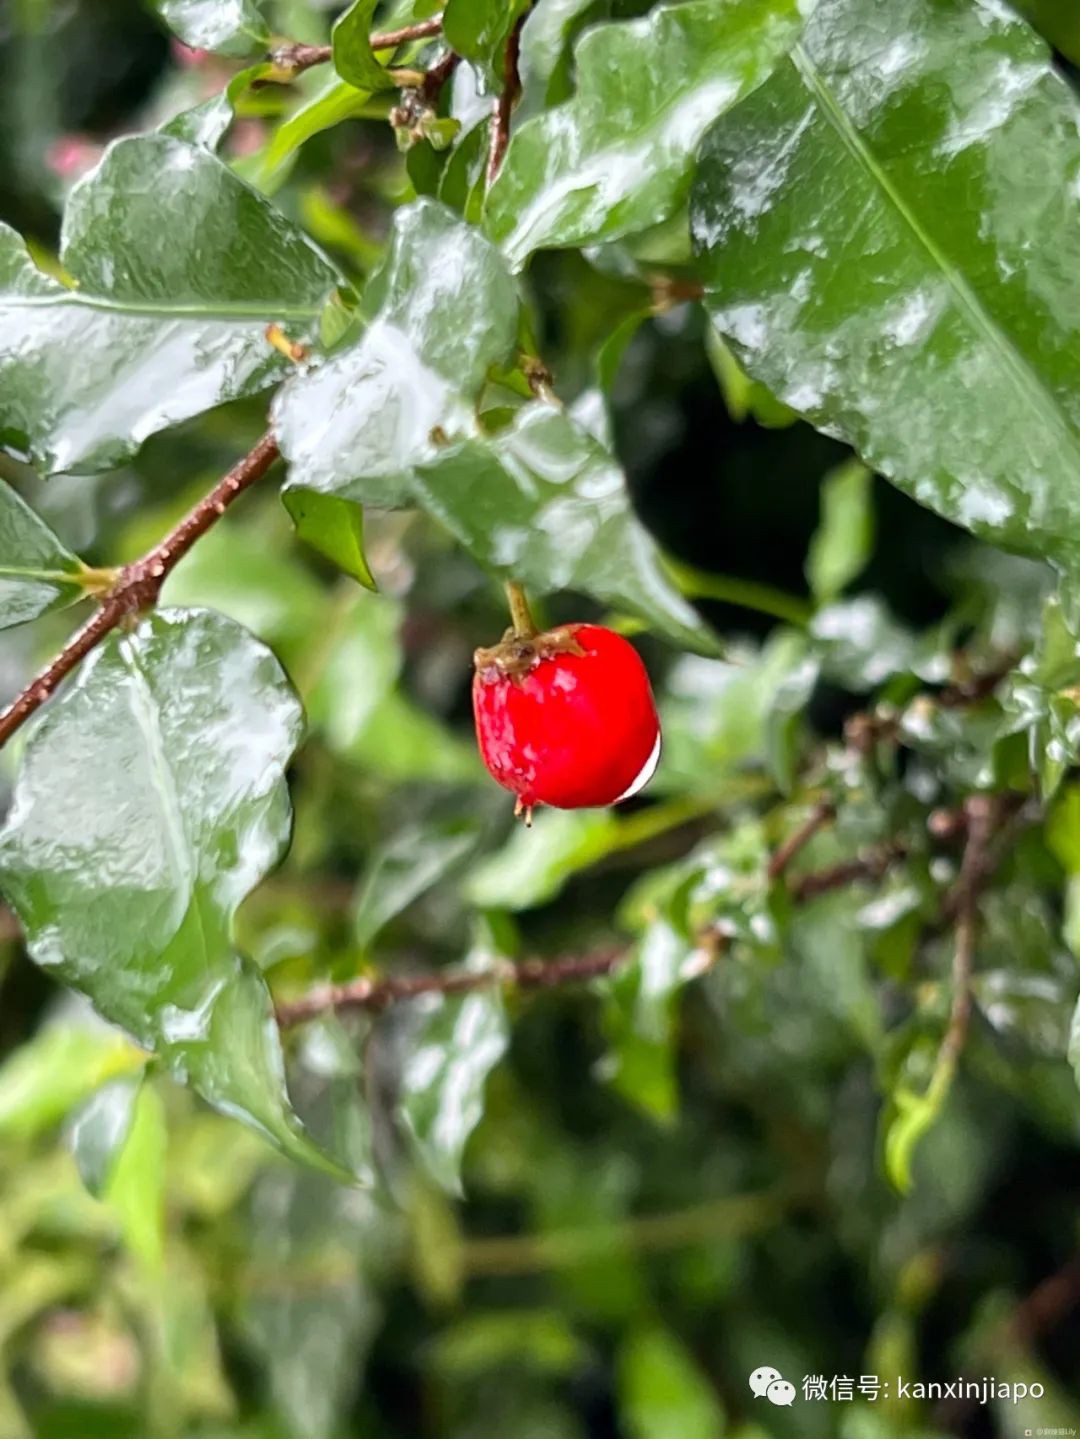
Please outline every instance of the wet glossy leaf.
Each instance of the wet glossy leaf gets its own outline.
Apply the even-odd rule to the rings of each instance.
[[[159,128],[161,133],[216,151],[235,118],[237,103],[251,88],[254,81],[266,79],[274,73],[274,66],[268,62],[261,62],[244,69],[232,77],[224,88],[210,98],[174,116]]]
[[[827,475],[822,482],[820,524],[812,539],[806,565],[807,578],[816,599],[825,603],[835,599],[862,570],[870,558],[874,537],[874,521],[872,505],[872,475],[860,461],[852,460]]]
[[[480,433],[474,407],[490,366],[507,359],[516,339],[517,296],[514,282],[494,248],[444,207],[423,199],[397,212],[388,259],[365,291],[364,308],[371,321],[359,343],[335,353],[324,365],[293,375],[280,394],[274,410],[276,432],[291,468],[288,489],[306,488],[388,507],[411,503],[413,469],[458,439]]]
[[[509,1028],[498,985],[464,995],[426,995],[414,1002],[415,1026],[410,1033],[400,1082],[399,1113],[426,1171],[443,1188],[452,1194],[461,1192],[461,1165],[467,1141],[482,1117],[487,1078],[507,1048]],[[490,966],[496,957],[477,950],[469,967]]]
[[[790,694],[786,686],[805,676],[806,642],[802,635],[781,629],[759,652],[735,651],[731,663],[696,657],[683,657],[670,671],[660,705],[665,751],[656,783],[666,789],[697,790],[703,773],[719,778],[754,763],[763,764],[777,742],[773,732],[779,695]]]
[[[503,575],[511,573],[536,591],[575,588],[636,613],[690,647],[708,649],[714,642],[663,572],[655,548],[631,512],[621,471],[612,456],[561,410],[540,401],[520,409],[504,431],[484,435],[475,408],[490,367],[508,358],[516,335],[517,298],[514,282],[495,249],[447,209],[424,199],[398,212],[389,259],[364,296],[371,321],[359,343],[335,354],[319,368],[297,374],[285,385],[274,408],[275,427],[291,469],[286,494],[308,489],[387,508],[418,504],[442,522],[480,563]]]
[[[528,7],[528,0],[447,0],[444,12],[444,34],[451,49],[487,72],[490,81],[501,88],[503,78],[500,63],[506,40],[517,19]]]
[[[95,1022],[91,1024],[59,1020],[42,1028],[33,1039],[20,1046],[0,1067],[0,1135],[16,1138],[31,1138],[62,1120],[68,1113],[101,1086],[122,1076],[140,1073],[148,1056],[117,1030]]]
[[[80,577],[81,565],[14,489],[0,481],[0,629],[23,623],[80,598],[83,593]]]
[[[370,45],[370,36],[374,13],[379,0],[356,0],[336,21],[332,34],[334,67],[341,78],[354,87],[371,92],[395,88],[395,79],[377,59]]]
[[[368,946],[387,923],[433,886],[456,869],[475,847],[478,836],[477,825],[465,817],[440,824],[428,820],[424,824],[410,827],[379,848],[371,857],[361,882],[354,922],[354,932],[359,945]]]
[[[298,536],[368,588],[374,590],[377,586],[368,566],[363,547],[363,510],[354,502],[311,490],[296,489],[285,491],[284,502],[295,523]]]
[[[502,168],[489,194],[485,212],[488,229],[517,267],[536,249],[592,243],[654,226],[672,214],[687,196],[694,153],[709,124],[761,82],[796,38],[800,25],[798,0],[694,0],[660,7],[639,21],[603,24],[587,31],[574,50],[578,92],[568,102],[525,123],[514,133]]]
[[[74,1116],[67,1130],[68,1144],[83,1182],[90,1193],[99,1196],[107,1184],[118,1156],[126,1141],[134,1119],[136,1103],[144,1078],[139,1074],[126,1076],[112,1080],[99,1088]]]
[[[154,0],[155,6],[162,19],[186,45],[199,49],[205,49],[231,56],[247,56],[266,49],[271,36],[264,14],[264,6],[256,0]]]
[[[1075,64],[1080,64],[1080,14],[1070,0],[1018,0],[1017,9],[1027,16],[1049,42]]]
[[[666,574],[653,541],[632,513],[624,475],[613,455],[561,409],[538,400],[517,411],[510,427],[483,440],[467,441],[418,468],[417,487],[423,503],[483,565],[504,576],[513,576],[537,593],[573,588],[636,615],[677,643],[691,649],[715,653],[717,643]]]
[[[821,428],[851,442],[866,461],[920,501],[981,536],[1070,564],[1080,558],[1077,474],[1080,457],[1080,355],[1074,342],[1072,273],[1080,259],[1080,200],[1064,180],[1080,166],[1079,104],[1032,30],[997,4],[946,5],[910,0],[882,7],[872,0],[821,0],[808,22],[804,40],[733,118],[719,121],[702,151],[691,221],[707,287],[707,308],[749,372]],[[1030,160],[1036,133],[1040,164]]]
[[[379,1304],[362,1267],[386,1250],[385,1223],[366,1194],[334,1187],[313,1174],[278,1170],[264,1172],[256,1188],[248,1223],[247,1270],[242,1288],[242,1326],[247,1342],[262,1363],[265,1383],[289,1433],[299,1439],[328,1439],[336,1430],[339,1413],[358,1387],[368,1347],[379,1322]]]
[[[0,881],[27,934],[28,948],[38,963],[90,997],[100,1012],[164,1058],[174,1073],[225,1112],[245,1120],[298,1159],[327,1164],[301,1131],[285,1096],[279,1042],[264,981],[233,949],[230,933],[235,906],[284,852],[291,816],[282,775],[301,731],[299,706],[272,654],[234,623],[205,611],[161,611],[130,633],[114,632],[45,715],[28,742],[10,816],[0,838]]]
[[[632,957],[613,975],[605,1008],[604,1027],[611,1048],[602,1071],[620,1094],[658,1120],[670,1121],[678,1109],[674,1051],[678,992],[694,970],[689,945],[673,927],[659,920],[650,925]]]
[[[1080,643],[1071,629],[1060,601],[1052,597],[1044,606],[1042,635],[1036,649],[1022,660],[1002,688],[1000,697],[1005,716],[1000,728],[1000,734],[1024,734],[1027,740],[1028,760],[1044,798],[1052,797],[1080,751]]]
[[[110,147],[98,168],[73,190],[65,216],[60,259],[77,286],[70,290],[38,272],[16,233],[0,226],[0,442],[27,453],[47,471],[87,472],[117,465],[150,434],[220,403],[265,388],[287,364],[266,344],[266,323],[278,320],[299,336],[313,329],[337,276],[304,236],[206,149],[160,133],[121,140]]]

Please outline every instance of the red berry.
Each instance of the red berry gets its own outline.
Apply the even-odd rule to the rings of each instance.
[[[564,809],[611,805],[639,791],[654,773],[660,754],[660,727],[647,672],[634,647],[623,637],[599,625],[573,624],[526,639],[509,632],[501,645],[477,651],[473,695],[477,734],[482,758],[495,780],[518,796],[519,811],[541,803]]]

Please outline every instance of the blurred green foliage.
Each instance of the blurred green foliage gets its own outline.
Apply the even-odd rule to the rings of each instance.
[[[0,429],[48,464],[60,439],[119,468],[44,481],[11,452],[1,455],[0,571],[6,628],[0,640],[0,687],[11,696],[65,640],[84,574],[143,554],[265,427],[264,384],[289,372],[249,315],[222,337],[214,314],[244,278],[246,303],[297,303],[288,334],[334,351],[326,365],[291,373],[276,403],[291,485],[249,494],[168,577],[162,604],[223,614],[274,652],[229,690],[257,646],[220,620],[195,669],[242,711],[229,785],[208,761],[190,655],[167,652],[156,693],[190,773],[201,846],[184,858],[200,940],[134,943],[186,889],[131,883],[147,853],[117,854],[135,808],[142,709],[100,699],[106,743],[50,767],[50,843],[80,882],[47,910],[43,870],[22,853],[26,910],[39,906],[38,959],[66,925],[71,951],[34,968],[9,915],[0,941],[0,1438],[383,1439],[707,1439],[911,1439],[1079,1428],[1077,958],[1080,954],[1080,652],[1074,589],[1037,556],[1074,549],[1074,535],[1004,534],[1033,558],[1005,554],[920,506],[796,415],[799,350],[732,321],[725,285],[771,289],[790,252],[747,249],[760,271],[692,257],[685,206],[707,90],[715,116],[765,76],[795,35],[795,5],[693,0],[658,13],[639,3],[538,0],[522,31],[521,134],[486,213],[516,263],[544,243],[522,278],[479,232],[490,95],[518,7],[450,0],[446,31],[468,58],[405,150],[361,0],[333,32],[338,66],[267,85],[266,37],[324,45],[341,8],[306,0],[14,1],[0,17],[0,215],[14,228],[12,274],[70,308],[178,304],[195,375],[213,346],[212,387],[192,406],[174,354],[129,407],[70,321],[46,336],[59,415],[38,413],[45,388],[15,354]],[[526,832],[479,766],[469,728],[470,654],[506,624],[496,575],[510,569],[534,583],[545,623],[601,618],[634,633],[653,675],[664,722],[665,757],[648,793],[615,812],[541,812]],[[888,23],[910,27],[908,138],[916,151],[938,103],[918,22],[1001,25],[978,61],[999,77],[1026,55],[1037,108],[992,177],[1024,202],[959,217],[998,222],[1019,247],[1045,238],[1030,188],[1046,185],[1075,222],[1075,174],[1057,170],[1077,105],[1032,35],[984,0],[904,0]],[[483,969],[519,958],[586,955],[616,942],[627,957],[608,977],[556,990],[503,987],[323,1015],[278,1039],[267,1004],[358,977]],[[112,139],[166,127],[151,153],[185,157],[184,207],[201,244],[169,271],[172,228],[150,181],[128,214],[131,255],[101,229],[133,191],[102,170],[80,194],[82,291],[59,292],[79,229],[63,202]],[[955,1076],[933,1083],[952,998],[962,808],[975,792],[1016,796],[980,885],[973,1014]],[[259,882],[286,830],[282,798],[231,786],[273,715],[294,714],[294,688],[307,723],[249,783],[286,771],[294,818],[288,855]],[[768,149],[794,92],[786,60],[756,99],[730,110],[709,145]],[[894,439],[942,452],[958,389],[929,377]],[[1062,368],[1076,360],[1075,282],[1063,244],[1043,251]],[[919,1399],[898,1382],[953,1382],[960,1374],[1043,1388],[1038,1399]],[[226,966],[241,996],[207,1047],[182,1028],[194,990],[217,1005]],[[1068,5],[1024,5],[1066,61],[1079,59]],[[584,52],[600,95],[557,112],[576,87],[576,37],[601,20]],[[753,1395],[747,1376],[767,1365],[797,1386],[790,1408]],[[0,759],[6,797],[44,751],[41,735]],[[780,876],[769,861],[826,803],[832,811]],[[867,418],[833,393],[823,428],[848,435]],[[63,973],[149,1046],[145,1051],[55,980]],[[158,619],[103,651],[101,670],[146,646]],[[553,373],[564,409],[532,394],[525,360]],[[84,678],[52,706],[54,737],[88,694]],[[985,127],[1006,124],[982,82],[967,100]],[[380,28],[428,16],[420,4],[378,11]],[[611,183],[566,199],[597,158]],[[665,128],[653,102],[672,89],[681,121]],[[420,41],[393,58],[423,68],[436,52]],[[851,198],[829,218],[841,235],[858,220]],[[786,202],[758,170],[760,209]],[[1039,445],[1070,420],[1040,412]],[[854,396],[873,416],[873,364]],[[275,804],[276,844],[252,833]],[[714,171],[699,207],[724,209]],[[236,230],[201,230],[240,209]],[[1000,304],[1021,306],[1000,269]],[[711,319],[691,299],[706,278]],[[1032,427],[1005,436],[1021,457]],[[639,140],[656,174],[634,171]]]

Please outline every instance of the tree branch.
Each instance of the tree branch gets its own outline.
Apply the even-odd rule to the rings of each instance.
[[[213,526],[233,501],[267,472],[279,456],[278,445],[268,432],[219,482],[161,542],[140,559],[122,568],[115,584],[103,596],[99,609],[74,636],[52,663],[35,678],[0,716],[0,748],[54,692],[65,677],[121,622],[155,604],[166,577],[200,537]]]
[[[498,173],[509,142],[511,114],[521,90],[519,67],[521,31],[527,17],[527,12],[516,23],[508,37],[505,56],[503,88],[493,104],[487,173],[487,181],[490,186]]]
[[[269,60],[284,80],[292,80],[309,68],[332,61],[333,51],[332,45],[313,45],[296,43],[281,46],[270,52]],[[393,31],[372,33],[369,40],[372,51],[395,49],[409,41],[436,36],[442,32],[443,17],[441,12],[433,17]]]
[[[824,826],[832,822],[836,814],[835,806],[831,801],[823,800],[816,805],[805,823],[782,843],[773,854],[767,869],[769,881],[775,881],[783,875],[791,862]]]
[[[610,946],[578,956],[497,963],[487,970],[436,972],[400,977],[361,977],[339,985],[323,985],[294,1000],[278,1003],[274,1014],[281,1029],[290,1028],[331,1010],[354,1008],[377,1011],[424,994],[461,994],[499,985],[524,989],[552,988],[609,975],[632,954],[632,946]],[[880,878],[891,865],[908,854],[908,846],[897,841],[867,855],[824,870],[806,874],[791,885],[791,898],[797,904],[859,880]],[[729,946],[729,935],[709,927],[698,937],[704,960],[698,974],[710,967]],[[781,871],[796,851],[789,842],[774,856],[769,873],[781,858]]]
[[[362,977],[340,985],[323,986],[298,999],[276,1005],[275,1015],[280,1028],[289,1028],[331,1010],[355,1008],[379,1011],[393,1003],[427,994],[461,994],[501,985],[529,989],[556,987],[568,983],[581,982],[608,974],[618,966],[628,954],[625,947],[614,947],[549,961],[530,959],[517,963],[503,962],[481,971],[438,972],[413,976],[374,978]]]
[[[967,835],[959,877],[945,908],[947,914],[956,915],[955,942],[951,974],[952,996],[948,1023],[935,1066],[935,1074],[952,1076],[966,1041],[973,1004],[972,985],[977,934],[979,898],[993,871],[992,841],[1005,812],[1003,797],[986,794],[976,794],[968,798],[963,807],[967,822]]]

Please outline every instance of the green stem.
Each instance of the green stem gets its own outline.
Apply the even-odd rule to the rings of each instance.
[[[813,609],[808,601],[765,584],[730,576],[711,574],[684,563],[667,558],[666,564],[681,592],[688,597],[708,599],[729,603],[764,613],[804,629],[812,617]]]
[[[538,631],[532,616],[524,589],[518,581],[508,580],[505,587],[515,637],[523,639],[530,639],[536,636]]]

